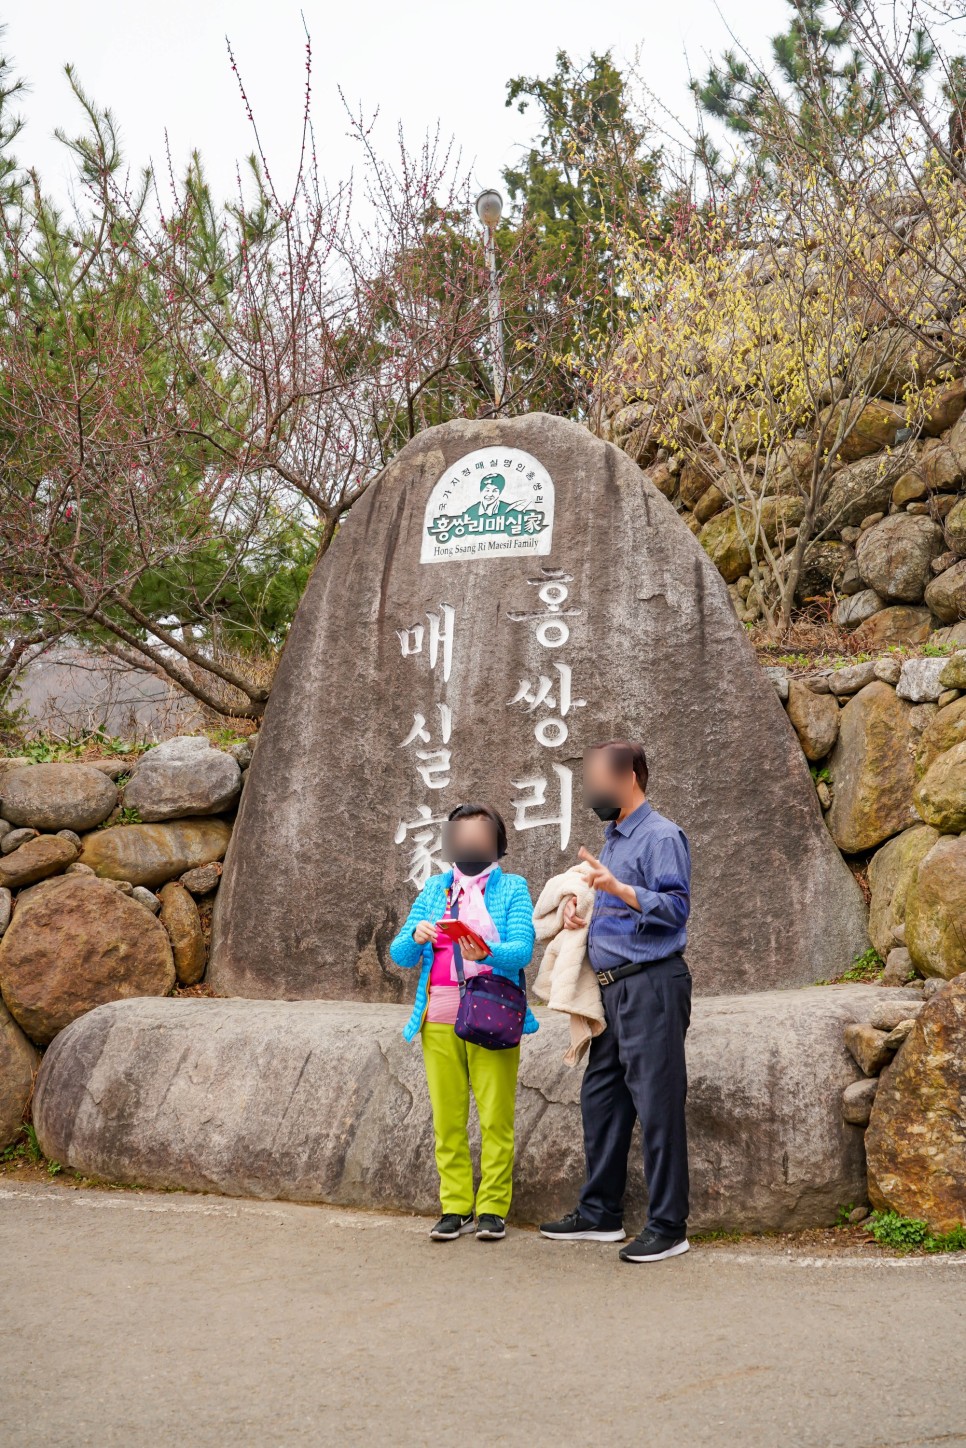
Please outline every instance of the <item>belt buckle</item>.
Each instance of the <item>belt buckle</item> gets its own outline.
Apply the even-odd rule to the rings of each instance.
[[[614,979],[613,972],[609,969],[598,974],[598,979],[600,983],[605,985],[614,983]]]

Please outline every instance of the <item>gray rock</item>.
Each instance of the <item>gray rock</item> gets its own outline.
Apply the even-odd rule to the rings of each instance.
[[[944,689],[939,680],[947,661],[945,656],[908,659],[903,663],[899,681],[895,689],[899,697],[915,703],[920,703],[937,700]]]
[[[206,738],[187,736],[158,745],[143,756],[124,792],[124,806],[137,810],[142,820],[152,822],[220,813],[232,805],[239,794],[241,774],[237,761],[229,754],[211,747]]]
[[[0,840],[2,840],[13,828],[9,821],[0,818]]]
[[[250,765],[253,751],[248,741],[232,744],[227,751],[238,764],[243,771]]]
[[[845,1121],[853,1125],[866,1126],[870,1118],[872,1107],[879,1084],[878,1078],[874,1077],[848,1084],[842,1095],[842,1114]],[[863,1215],[867,1215],[867,1209],[863,1209]]]
[[[856,560],[863,582],[887,601],[918,603],[932,577],[931,562],[944,551],[943,530],[931,518],[900,513],[887,517],[863,533],[856,546]]]
[[[876,678],[893,686],[897,684],[901,673],[902,662],[899,658],[892,656],[885,656],[874,661],[874,674]]]
[[[820,695],[828,695],[830,691],[829,675],[826,673],[815,675],[809,677],[804,681],[807,687],[814,693]]]
[[[937,978],[930,978],[923,981],[923,997],[927,1000],[939,992],[947,983],[945,980]]]
[[[840,600],[834,612],[834,622],[840,627],[855,628],[881,610],[883,602],[880,596],[873,590],[866,588]]]
[[[131,897],[147,908],[152,914],[157,915],[161,908],[161,901],[157,895],[145,887],[140,885],[132,888]]]
[[[916,976],[917,972],[908,949],[902,946],[898,946],[889,951],[880,983],[885,986],[900,986],[904,985]],[[883,1026],[887,1030],[892,1028]]]
[[[212,892],[219,884],[223,869],[222,865],[218,862],[211,863],[185,872],[180,878],[180,883],[194,896],[203,896]]]
[[[67,840],[75,845],[79,851],[81,847],[81,838],[75,831],[68,829],[63,829],[56,832],[57,836]]]
[[[46,1053],[35,1096],[34,1119],[43,1151],[78,1172],[145,1186],[431,1212],[439,1205],[431,1119],[420,1050],[399,1035],[409,1007],[322,1002],[181,999],[129,1001],[102,1007],[70,1025]],[[875,987],[846,986],[696,1000],[688,1043],[692,1229],[782,1230],[834,1223],[841,1203],[865,1199],[863,1139],[841,1119],[841,1092],[858,1074],[841,1041],[844,1025],[872,1008]],[[578,1073],[561,1062],[570,1037],[565,1019],[540,1009],[541,1031],[523,1042],[517,1112],[517,1151],[513,1215],[519,1221],[539,1221],[571,1208],[584,1175]],[[639,1147],[632,1148],[627,1211],[631,1221],[641,1217],[643,1199]]]
[[[48,833],[62,830],[81,831],[92,829],[106,819],[117,803],[117,790],[100,770],[82,763],[44,763],[5,771],[0,784],[4,817],[15,825],[29,826]]]
[[[36,1072],[40,1064],[40,1055],[14,1020],[4,1004],[0,1000],[0,1151],[11,1144],[19,1134],[31,1095]]]
[[[885,1043],[886,1048],[894,1052],[898,1050],[910,1034],[915,1023],[915,1017],[908,1017],[899,1023],[888,1033]]]
[[[938,712],[938,701],[913,705],[908,712],[908,722],[910,730],[916,733],[923,733]]]
[[[787,702],[789,691],[789,681],[787,669],[781,666],[765,666],[762,671],[765,676],[770,679],[774,686],[781,702]]]
[[[832,694],[838,697],[853,695],[873,681],[876,677],[874,660],[846,666],[833,672],[829,677],[829,685]]]
[[[925,593],[925,602],[943,624],[950,625],[966,618],[966,558],[940,573],[927,587]]]
[[[890,504],[892,489],[897,479],[906,469],[904,457],[899,453],[889,456],[876,454],[844,467],[834,475],[819,510],[817,531],[826,530],[830,525],[840,528],[849,525],[860,525],[877,512],[881,515]]]
[[[11,828],[0,840],[0,854],[5,856],[11,854],[22,845],[38,837],[40,831],[30,828]]]
[[[850,1225],[856,1225],[866,1220],[870,1214],[870,1207],[867,1205],[861,1205],[854,1208],[849,1214],[848,1220]]]
[[[874,1028],[891,1032],[899,1025],[915,1017],[921,1009],[921,1003],[910,1000],[908,991],[903,991],[900,999],[894,1000],[888,999],[872,1007],[868,1021]]]
[[[84,874],[94,876],[96,872],[88,865],[79,861],[75,861],[67,866],[64,872],[67,875]]]
[[[90,765],[103,773],[114,782],[131,772],[134,766],[135,759],[122,757],[116,758],[102,759],[89,761]]]
[[[0,887],[0,936],[2,936],[10,921],[12,910],[12,903],[13,899],[11,890],[6,887]]]
[[[854,880],[829,839],[807,766],[773,686],[764,677],[732,608],[725,583],[674,508],[623,452],[566,420],[535,414],[504,420],[449,423],[422,433],[402,450],[352,511],[310,581],[288,637],[251,767],[216,903],[208,980],[221,995],[399,999],[410,989],[387,949],[411,902],[439,826],[431,824],[463,798],[485,797],[505,814],[511,837],[506,867],[527,877],[535,890],[572,860],[579,845],[599,846],[603,832],[580,800],[579,758],[589,742],[645,729],[655,763],[651,781],[652,804],[688,832],[695,864],[690,944],[698,993],[795,984],[832,975],[866,946],[864,907]],[[471,557],[476,535],[441,562],[429,530],[442,504],[430,494],[463,472],[463,457],[479,448],[518,479],[544,466],[556,485],[554,525],[521,557],[503,548]],[[558,666],[566,668],[573,702],[562,718]],[[545,676],[555,703],[531,708]],[[740,850],[722,849],[722,840],[742,840]]]

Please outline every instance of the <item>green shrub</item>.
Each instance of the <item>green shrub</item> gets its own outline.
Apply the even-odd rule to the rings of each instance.
[[[966,1250],[966,1223],[960,1224],[947,1233],[934,1233],[925,1221],[906,1217],[894,1212],[876,1212],[871,1215],[868,1225],[876,1242],[900,1252],[920,1250],[935,1253]]]

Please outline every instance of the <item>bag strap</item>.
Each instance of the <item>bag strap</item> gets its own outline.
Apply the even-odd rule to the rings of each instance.
[[[465,996],[466,988],[466,978],[461,950],[457,941],[453,940],[453,955],[461,999]],[[526,1003],[528,1004],[528,988],[525,968],[521,968],[520,975],[520,987],[523,991]],[[446,903],[447,912],[451,909],[453,886],[447,888]]]

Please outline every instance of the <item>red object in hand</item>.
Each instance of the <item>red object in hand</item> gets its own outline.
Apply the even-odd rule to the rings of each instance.
[[[483,938],[464,923],[456,919],[449,920],[445,919],[437,922],[437,929],[448,937],[451,941],[460,944],[465,941],[469,941],[488,956],[491,952],[488,944]]]

